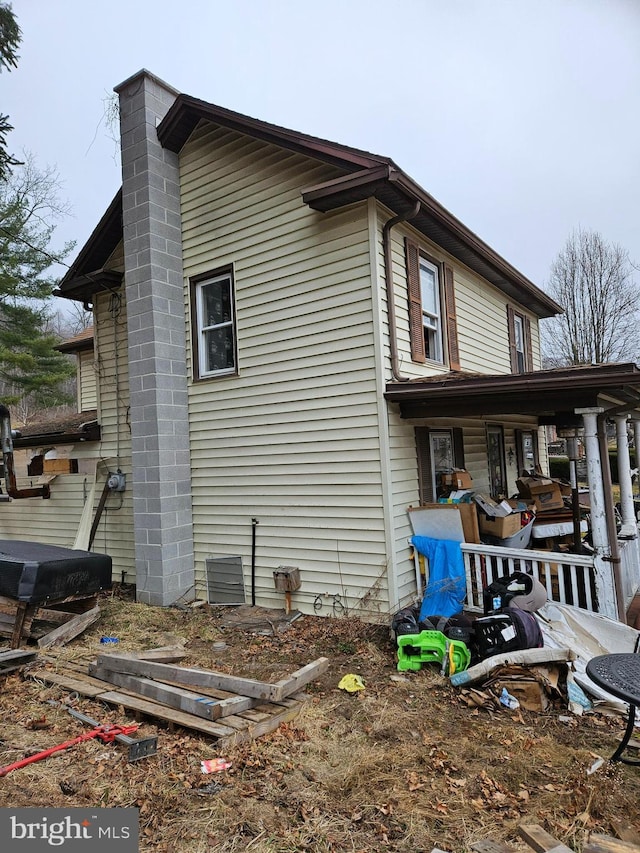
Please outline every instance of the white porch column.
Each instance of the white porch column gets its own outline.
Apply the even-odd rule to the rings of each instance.
[[[632,419],[634,434],[635,459],[636,467],[631,473],[640,479],[640,419]]]
[[[622,522],[619,538],[624,539],[631,539],[637,537],[632,491],[632,483],[630,469],[630,460],[627,427],[628,415],[615,415],[617,439],[618,480],[619,478]]]
[[[602,468],[597,431],[597,416],[605,410],[600,407],[590,407],[592,408],[575,409],[575,413],[583,417],[588,480],[591,512],[591,527],[593,546],[598,554],[609,551],[605,509],[605,500],[602,475]]]

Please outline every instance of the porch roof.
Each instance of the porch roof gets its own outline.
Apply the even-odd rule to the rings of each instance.
[[[540,424],[573,425],[577,419],[575,408],[602,407],[606,409],[628,406],[627,412],[640,414],[640,367],[634,363],[603,364],[566,367],[519,374],[504,374],[498,375],[454,372],[403,382],[387,383],[384,395],[387,400],[399,404],[401,416],[408,419],[435,417],[458,417],[488,415],[526,414],[538,416]]]

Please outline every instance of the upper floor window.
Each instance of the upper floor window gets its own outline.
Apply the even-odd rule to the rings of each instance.
[[[447,265],[440,263],[425,253],[408,237],[405,241],[408,287],[411,354],[412,360],[418,362],[433,361],[442,364],[447,364],[453,370],[460,370],[458,348],[453,269]]]
[[[442,343],[442,328],[440,304],[440,284],[438,267],[420,256],[420,286],[425,358],[439,362],[443,362]]]
[[[533,370],[530,321],[525,315],[518,312],[511,306],[507,306],[507,313],[511,367],[512,373],[524,373]]]
[[[197,277],[191,280],[194,357],[194,377],[199,379],[228,374],[236,372],[237,356],[233,280],[231,270]]]

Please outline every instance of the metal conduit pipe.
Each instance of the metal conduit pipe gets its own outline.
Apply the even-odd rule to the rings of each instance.
[[[621,560],[616,527],[615,515],[613,510],[612,483],[608,449],[606,438],[605,421],[609,418],[629,411],[629,405],[627,404],[604,411],[597,415],[597,432],[600,451],[604,492],[609,497],[605,501],[605,519],[610,548],[610,556],[604,558],[612,563],[615,586],[618,615],[619,620],[626,624],[626,614],[623,591],[623,586],[621,570]]]
[[[392,375],[394,380],[401,382],[409,381],[411,377],[400,375],[396,331],[396,324],[391,247],[390,233],[392,228],[402,222],[415,218],[420,211],[420,202],[416,202],[415,207],[409,213],[395,216],[385,222],[382,233],[383,251],[386,285],[389,338],[392,367]]]

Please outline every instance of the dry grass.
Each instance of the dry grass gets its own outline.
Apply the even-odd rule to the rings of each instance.
[[[104,601],[101,622],[58,653],[59,659],[83,659],[100,651],[101,634],[119,635],[123,650],[166,645],[172,637],[184,637],[190,655],[184,665],[222,668],[254,678],[275,679],[322,655],[331,658],[331,669],[308,689],[311,697],[302,715],[273,734],[230,750],[231,770],[209,777],[200,772],[200,760],[219,756],[215,742],[183,730],[170,731],[146,720],[139,734],[159,734],[158,756],[130,765],[122,748],[92,741],[15,772],[0,780],[0,806],[135,806],[141,810],[141,850],[163,853],[327,851],[392,851],[417,853],[437,847],[462,852],[479,839],[513,840],[520,822],[536,822],[579,851],[589,830],[612,833],[617,820],[632,824],[640,832],[637,804],[640,793],[640,772],[630,767],[610,764],[591,776],[586,773],[597,754],[608,755],[620,733],[622,721],[591,716],[565,723],[558,720],[559,710],[546,714],[472,711],[435,671],[429,667],[398,682],[393,651],[386,630],[352,620],[305,617],[277,637],[256,636],[221,627],[221,613],[206,607],[188,613],[109,598]],[[0,698],[3,721],[0,764],[75,736],[81,726],[63,711],[46,704],[47,699],[68,698],[63,691],[14,675],[7,677]],[[78,697],[75,705],[93,718],[123,723],[123,714]],[[357,672],[365,679],[366,691],[352,696],[336,689],[345,672]],[[211,650],[212,642],[223,637],[230,650],[217,661]],[[50,728],[33,731],[29,722],[45,716]]]

